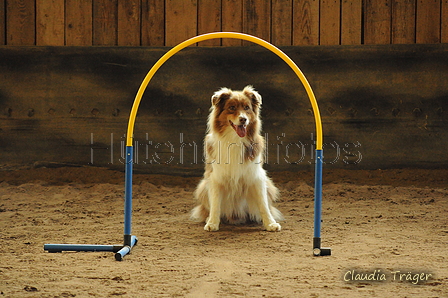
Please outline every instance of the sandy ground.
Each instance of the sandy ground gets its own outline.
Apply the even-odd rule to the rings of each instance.
[[[44,243],[121,244],[123,231],[123,173],[94,168],[0,170],[0,297],[448,297],[448,218],[448,170],[333,171],[324,173],[322,246],[330,246],[333,254],[328,257],[312,257],[313,205],[312,173],[271,173],[282,194],[282,201],[276,204],[286,217],[282,232],[268,232],[254,224],[237,226],[223,225],[217,233],[204,232],[203,225],[189,221],[189,212],[194,206],[192,192],[199,178],[189,178],[151,175],[134,175],[134,197],[133,234],[138,236],[139,243],[121,263],[115,260],[112,252],[80,252],[48,253],[43,250]],[[373,280],[356,280],[360,273]]]

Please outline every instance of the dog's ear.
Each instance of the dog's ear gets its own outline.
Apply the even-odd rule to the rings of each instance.
[[[243,89],[243,94],[244,94],[251,99],[253,105],[257,106],[261,106],[262,102],[262,97],[250,84]]]
[[[212,97],[211,100],[213,106],[217,106],[220,102],[221,103],[230,98],[231,94],[232,91],[230,89],[226,88],[221,88],[221,89],[215,92]]]

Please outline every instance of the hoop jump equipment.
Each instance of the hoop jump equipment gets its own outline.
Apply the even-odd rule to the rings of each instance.
[[[214,32],[197,36],[187,40],[177,45],[162,56],[154,65],[147,74],[140,86],[135,98],[131,111],[128,124],[126,140],[125,188],[124,227],[124,244],[120,246],[112,245],[87,245],[65,244],[45,244],[44,249],[50,252],[73,251],[108,251],[115,252],[115,259],[121,261],[125,255],[129,253],[137,242],[137,237],[131,235],[132,210],[132,182],[133,160],[133,134],[136,116],[143,94],[150,81],[157,71],[168,59],[181,50],[193,44],[210,39],[225,38],[239,39],[249,41],[264,47],[274,53],[290,66],[302,83],[306,91],[312,106],[316,128],[316,144],[315,183],[314,225],[313,256],[322,256],[331,255],[331,248],[321,248],[321,224],[322,202],[322,187],[323,141],[322,126],[320,114],[316,99],[311,87],[306,78],[296,64],[283,52],[273,45],[257,37],[246,34],[234,32]]]

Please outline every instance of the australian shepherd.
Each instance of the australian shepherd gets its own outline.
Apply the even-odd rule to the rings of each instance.
[[[281,226],[277,221],[282,220],[282,214],[271,204],[278,199],[279,192],[263,168],[263,157],[265,145],[264,138],[260,135],[261,127],[260,111],[263,97],[251,86],[247,86],[241,91],[233,91],[227,88],[223,88],[215,92],[211,99],[212,104],[208,120],[207,134],[204,141],[205,163],[205,171],[204,176],[194,193],[199,205],[192,210],[191,216],[194,220],[206,223],[204,229],[208,231],[217,231],[221,221],[232,224],[240,224],[249,221],[262,222],[267,231],[281,231]]]

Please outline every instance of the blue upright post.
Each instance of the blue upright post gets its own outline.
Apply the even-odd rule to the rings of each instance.
[[[318,256],[331,255],[331,248],[321,248],[321,239],[322,207],[322,177],[323,155],[323,150],[317,149],[315,152],[316,159],[315,164],[315,187],[314,192],[315,196],[314,205],[314,227],[313,250],[313,255]]]
[[[126,154],[125,177],[125,195],[124,218],[124,246],[131,246],[131,238],[132,216],[132,182],[133,160],[133,146],[126,146]]]
[[[323,150],[316,150],[315,172],[315,187],[314,191],[315,195],[314,208],[314,238],[321,238],[321,222],[322,200],[322,174],[323,154]]]
[[[126,146],[125,183],[125,194],[124,217],[124,244],[121,250],[117,251],[115,255],[116,260],[121,261],[124,257],[126,255],[131,252],[131,250],[138,240],[136,236],[132,236],[131,232],[132,224],[132,183],[133,161],[133,146]]]

